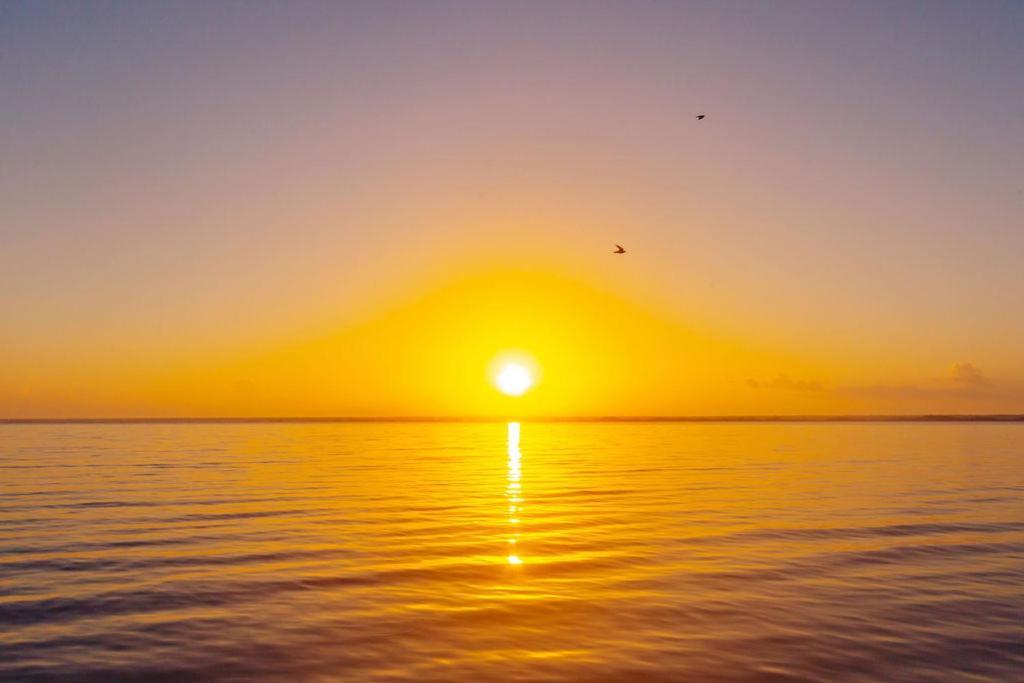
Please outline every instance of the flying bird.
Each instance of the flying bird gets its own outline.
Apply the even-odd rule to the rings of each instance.
[[[703,120],[705,117],[704,113],[699,115],[697,115],[696,118],[698,120]]]
[[[620,245],[616,244],[616,250],[612,253],[619,254],[625,253],[625,249]]]

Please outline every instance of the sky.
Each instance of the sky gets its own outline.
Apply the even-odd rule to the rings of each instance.
[[[1011,2],[385,2],[108,2],[0,2],[0,417],[491,415],[667,415],[1024,412],[1024,39],[1024,4]],[[515,401],[499,395],[487,379],[496,358],[528,357],[538,375],[537,389]]]

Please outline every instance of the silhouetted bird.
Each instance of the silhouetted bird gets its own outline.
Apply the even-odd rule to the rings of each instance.
[[[703,120],[705,117],[704,113],[699,115],[697,115],[696,118],[698,120]]]
[[[620,245],[616,244],[616,250],[612,253],[620,254],[625,253],[625,249]]]

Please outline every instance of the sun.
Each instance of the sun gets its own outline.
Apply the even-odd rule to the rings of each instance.
[[[500,392],[510,396],[520,396],[530,389],[534,383],[534,379],[529,369],[523,363],[509,362],[502,365],[495,377],[495,383]]]

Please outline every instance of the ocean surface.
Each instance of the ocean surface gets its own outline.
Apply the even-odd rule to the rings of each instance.
[[[954,681],[1024,681],[1024,424],[840,423],[325,424],[0,424],[0,679],[16,681]]]

